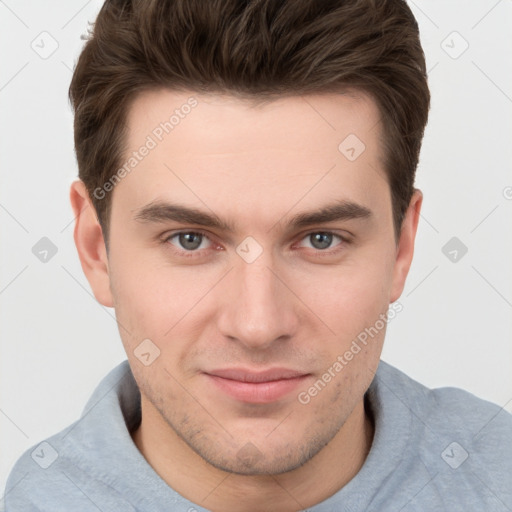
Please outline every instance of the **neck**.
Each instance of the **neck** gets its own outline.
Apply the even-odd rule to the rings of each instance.
[[[268,509],[292,512],[308,508],[325,500],[343,487],[359,472],[370,450],[374,433],[373,421],[365,410],[363,399],[358,404],[342,427],[328,445],[305,464],[290,472],[273,475],[241,475],[225,472],[210,465],[189,447],[161,417],[148,400],[141,395],[142,424],[132,434],[134,443],[158,475],[174,490],[187,499],[214,512],[260,512]]]

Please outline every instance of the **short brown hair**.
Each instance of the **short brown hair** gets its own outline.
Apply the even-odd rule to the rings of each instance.
[[[93,193],[113,176],[122,162],[125,148],[127,112],[134,99],[143,91],[162,88],[179,91],[231,94],[253,100],[356,89],[367,93],[377,102],[383,123],[384,168],[391,191],[395,235],[398,240],[403,219],[413,193],[416,169],[430,104],[424,55],[420,42],[417,22],[404,0],[107,0],[103,5],[77,63],[68,93],[74,110],[74,139],[80,179],[84,182],[93,202],[107,245],[111,200],[111,193],[100,199]]]

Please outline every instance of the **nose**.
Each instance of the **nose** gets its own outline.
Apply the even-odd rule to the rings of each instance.
[[[222,309],[219,315],[219,330],[225,337],[236,341],[250,349],[266,350],[276,343],[282,342],[293,337],[298,327],[300,302],[287,285],[286,273],[275,268],[269,251],[265,251],[251,264],[241,259],[235,262],[235,266],[223,284],[221,305]]]

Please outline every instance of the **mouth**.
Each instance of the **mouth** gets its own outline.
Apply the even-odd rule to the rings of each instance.
[[[255,372],[242,369],[230,369],[216,370],[205,374],[212,384],[225,394],[239,401],[248,403],[261,404],[274,402],[285,397],[306,381],[310,374],[306,374],[302,372],[288,369],[277,368],[259,372]]]

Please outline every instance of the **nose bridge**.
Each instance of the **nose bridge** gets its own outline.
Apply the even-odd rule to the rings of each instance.
[[[246,259],[243,254],[235,263],[235,267],[229,276],[227,302],[223,303],[224,310],[221,314],[220,328],[223,334],[228,337],[253,348],[266,348],[279,338],[288,337],[292,335],[296,326],[295,306],[293,302],[293,295],[275,274],[279,274],[274,263],[271,250],[267,249],[262,251],[254,260]]]

